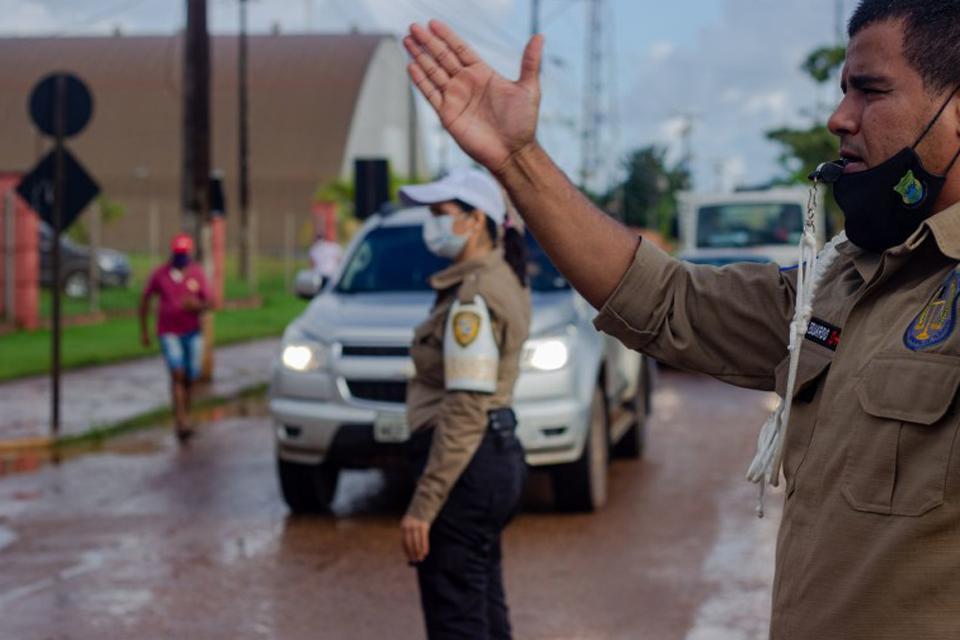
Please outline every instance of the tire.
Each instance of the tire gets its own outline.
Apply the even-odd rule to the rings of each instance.
[[[576,512],[588,512],[597,511],[605,505],[607,499],[609,454],[607,414],[602,386],[597,385],[591,401],[589,430],[581,457],[573,463],[557,466],[552,470],[552,480],[555,506],[561,511]]]
[[[635,459],[641,458],[644,452],[650,403],[649,396],[651,392],[649,381],[650,376],[644,363],[640,376],[637,395],[632,399],[632,410],[635,416],[635,421],[613,449],[613,455],[618,458]]]
[[[339,470],[332,466],[324,464],[316,465],[305,465],[290,462],[277,458],[277,467],[279,483],[284,500],[293,514],[316,514],[329,512],[338,482]]]
[[[89,275],[86,271],[80,270],[76,270],[68,273],[63,280],[62,290],[67,297],[74,298],[85,298],[89,293]]]

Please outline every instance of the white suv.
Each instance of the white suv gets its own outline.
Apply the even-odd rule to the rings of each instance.
[[[298,276],[297,293],[314,299],[305,312],[288,326],[274,364],[269,406],[275,425],[279,479],[284,497],[292,512],[316,512],[326,510],[334,495],[340,469],[385,466],[403,457],[404,442],[409,434],[404,418],[406,385],[414,370],[408,351],[415,327],[426,317],[434,298],[427,279],[448,264],[428,252],[421,239],[421,226],[430,214],[427,208],[415,208],[369,219],[348,249],[341,272],[330,282],[315,281],[307,271]],[[594,310],[566,282],[528,233],[529,265],[533,310],[530,337],[524,349],[514,400],[519,435],[531,466],[550,468],[557,507],[567,510],[596,510],[606,501],[607,465],[611,452],[637,458],[642,453],[653,371],[646,358],[593,329]]]

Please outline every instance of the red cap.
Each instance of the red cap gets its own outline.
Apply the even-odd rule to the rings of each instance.
[[[194,247],[194,243],[192,238],[189,234],[183,233],[178,233],[173,239],[171,243],[171,249],[173,253],[180,254],[192,254]]]

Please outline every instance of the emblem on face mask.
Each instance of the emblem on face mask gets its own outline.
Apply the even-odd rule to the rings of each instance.
[[[938,290],[936,295],[921,311],[908,328],[904,336],[904,344],[913,351],[920,351],[937,345],[945,341],[953,332],[956,326],[958,293],[960,293],[960,270],[951,273],[948,279]]]
[[[477,313],[469,311],[464,311],[456,314],[453,319],[453,328],[454,336],[458,344],[462,347],[466,347],[475,341],[479,333],[481,325],[481,317]]]
[[[909,169],[894,189],[901,197],[904,204],[908,206],[915,206],[923,201],[925,194],[925,188],[923,184],[915,175],[912,170]]]

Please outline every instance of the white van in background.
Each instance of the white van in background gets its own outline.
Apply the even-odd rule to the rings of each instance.
[[[809,193],[808,187],[799,186],[756,191],[725,193],[678,192],[678,229],[680,243],[678,257],[689,262],[719,266],[735,262],[773,262],[785,267],[797,264],[797,247],[802,233]],[[821,198],[816,213],[817,245],[823,247],[826,235],[825,224],[826,218]]]

